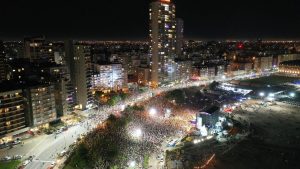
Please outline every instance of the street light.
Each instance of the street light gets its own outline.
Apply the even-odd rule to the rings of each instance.
[[[152,107],[149,111],[149,115],[151,116],[155,116],[157,114],[157,110],[153,108]]]
[[[290,97],[295,97],[295,93],[293,91],[291,94],[290,92]]]
[[[121,111],[124,111],[125,109],[125,105],[123,105],[125,104],[121,105]]]
[[[136,163],[135,161],[130,161],[129,163],[129,167],[135,167]]]
[[[264,92],[260,92],[259,95],[260,97],[264,97],[265,95],[265,93]]]
[[[139,139],[142,135],[142,131],[139,127],[138,129],[135,129],[132,134],[133,137]]]

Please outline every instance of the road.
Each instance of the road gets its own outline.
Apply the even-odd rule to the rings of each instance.
[[[87,126],[84,124],[80,124],[75,126],[71,127],[66,131],[62,133],[57,135],[55,139],[55,134],[38,136],[29,140],[25,140],[23,145],[18,145],[11,149],[2,149],[0,152],[1,157],[8,155],[10,156],[17,155],[22,155],[24,160],[30,156],[34,156],[33,161],[28,164],[24,169],[46,169],[50,166],[52,162],[56,162],[57,154],[61,152],[66,148],[67,149],[77,138],[81,134],[87,132]]]
[[[86,125],[82,123],[82,124],[77,125],[70,128],[66,131],[62,133],[57,135],[55,139],[55,135],[51,135],[42,141],[34,147],[31,151],[27,153],[27,157],[29,155],[35,155],[35,156],[34,160],[25,167],[25,169],[44,169],[48,168],[51,164],[52,162],[56,162],[57,154],[63,151],[68,149],[70,145],[74,143],[74,142],[82,133],[86,133],[87,129]]]

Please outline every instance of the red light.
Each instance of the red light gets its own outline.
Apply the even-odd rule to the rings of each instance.
[[[238,49],[243,49],[244,48],[244,44],[242,43],[240,43],[237,45]]]

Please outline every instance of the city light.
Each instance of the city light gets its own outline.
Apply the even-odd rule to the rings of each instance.
[[[154,116],[157,114],[157,110],[153,108],[152,107],[149,111],[149,115],[153,117]]]
[[[129,167],[135,167],[136,166],[136,162],[134,161],[130,161],[129,163]]]
[[[264,92],[260,92],[259,95],[260,97],[264,97],[265,95],[265,93]]]
[[[143,135],[142,129],[138,128],[139,129],[135,129],[132,134],[133,137],[138,139],[141,138],[142,134]]]
[[[195,144],[197,144],[201,142],[201,140],[197,139],[192,142]]]
[[[121,111],[124,111],[126,107],[125,105],[121,105]]]
[[[295,93],[293,91],[291,94],[290,92],[290,97],[295,97]]]
[[[213,136],[207,136],[207,140],[209,140],[213,138]]]

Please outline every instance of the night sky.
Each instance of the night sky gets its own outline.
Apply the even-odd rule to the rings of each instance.
[[[5,0],[0,2],[0,39],[21,39],[25,36],[42,34],[52,39],[74,38],[79,39],[112,40],[146,40],[148,37],[148,12],[149,0],[99,0],[95,1],[87,0],[76,1],[70,0]],[[249,0],[245,1],[219,0],[176,0],[177,16],[183,18],[185,22],[185,38],[190,39],[255,39],[259,37],[267,39],[300,39],[300,2],[297,0],[270,0]]]

